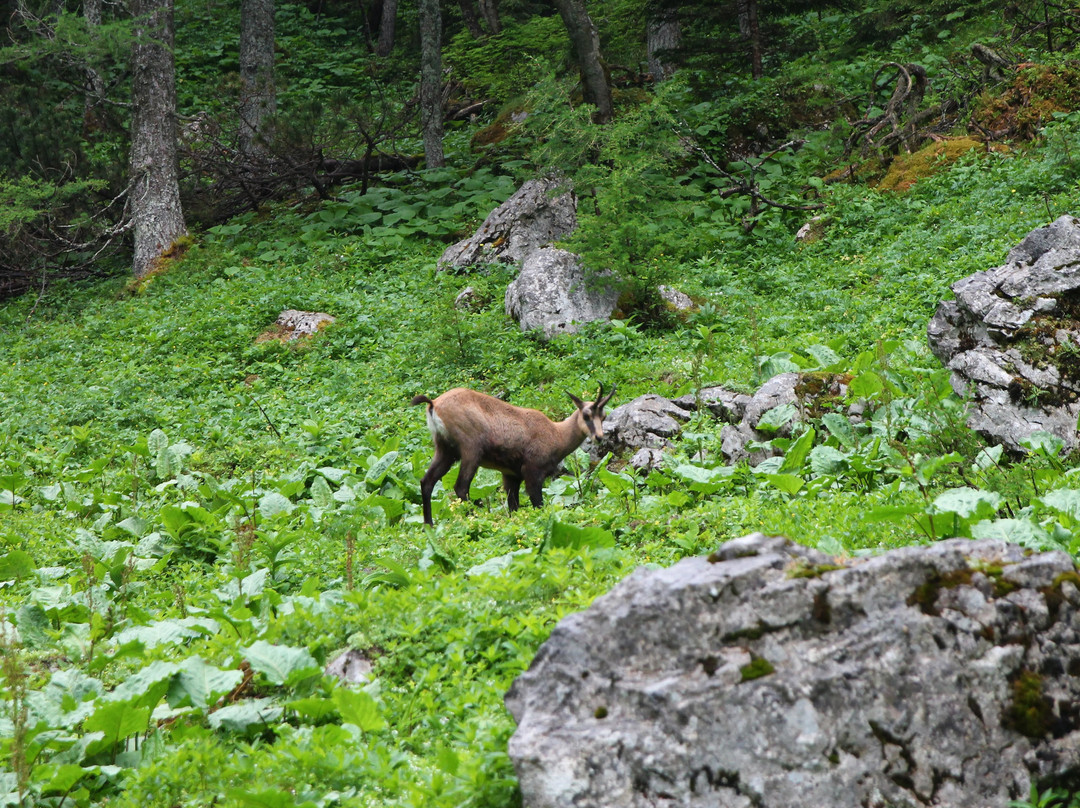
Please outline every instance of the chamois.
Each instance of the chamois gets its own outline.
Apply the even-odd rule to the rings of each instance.
[[[418,394],[411,401],[412,405],[427,404],[426,419],[435,447],[434,457],[421,482],[424,522],[432,526],[431,496],[434,486],[458,460],[461,464],[454,489],[459,499],[468,500],[472,480],[480,466],[501,472],[509,511],[518,509],[521,482],[525,483],[526,492],[533,506],[542,507],[543,481],[556,472],[561,461],[576,449],[588,435],[596,439],[603,436],[603,410],[615,391],[615,387],[605,396],[601,384],[596,399],[588,403],[567,392],[577,409],[562,422],[553,422],[537,410],[517,407],[493,397],[465,388],[454,388],[433,399]]]

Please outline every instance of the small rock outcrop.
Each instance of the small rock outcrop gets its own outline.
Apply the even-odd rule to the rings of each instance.
[[[931,350],[952,371],[951,384],[958,394],[970,394],[973,403],[968,426],[1017,453],[1023,440],[1035,431],[1049,431],[1064,440],[1067,452],[1078,445],[1076,424],[1080,409],[1080,219],[1064,215],[1048,226],[1031,231],[1009,254],[1003,266],[976,273],[953,284],[954,300],[941,302],[927,329]]]
[[[296,310],[289,309],[281,312],[272,327],[258,336],[255,342],[263,342],[271,340],[278,340],[284,342],[294,341],[313,336],[327,326],[335,321],[334,317],[327,313]]]
[[[1073,774],[1080,768],[1080,676],[1080,574],[1064,552],[1031,554],[1004,542],[959,539],[895,550],[874,558],[841,562],[779,538],[756,534],[722,545],[712,556],[686,559],[665,570],[637,570],[585,611],[562,619],[505,698],[518,726],[509,744],[526,808],[651,808],[658,805],[744,808],[934,806],[985,808],[1028,796],[1031,780]]]
[[[498,261],[513,263],[521,261],[534,250],[547,245],[572,232],[576,226],[576,197],[570,190],[556,195],[566,182],[549,177],[527,181],[508,199],[492,211],[474,235],[447,248],[437,263],[441,269],[458,269]]]
[[[548,247],[532,251],[525,258],[519,276],[508,286],[505,297],[505,308],[507,315],[517,320],[524,331],[536,329],[542,331],[544,338],[549,339],[561,333],[574,333],[583,324],[597,320],[607,320],[614,310],[618,299],[618,291],[606,282],[604,275],[592,276],[584,269],[578,256],[568,251]]]

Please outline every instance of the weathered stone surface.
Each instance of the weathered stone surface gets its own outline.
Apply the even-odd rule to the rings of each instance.
[[[604,276],[590,277],[575,254],[557,248],[541,248],[529,253],[524,260],[519,276],[508,286],[505,297],[506,314],[518,321],[523,330],[540,329],[547,340],[561,333],[573,333],[583,324],[597,320],[608,320],[618,300],[618,293],[613,286],[606,285]]]
[[[966,277],[951,286],[956,300],[941,302],[927,329],[931,349],[952,372],[951,383],[958,393],[971,395],[973,405],[968,425],[1014,451],[1021,451],[1021,441],[1037,429],[1051,432],[1065,441],[1067,451],[1077,446],[1076,424],[1080,406],[1080,219],[1064,215],[1049,225],[1031,232],[1008,256],[1004,265]]]
[[[373,666],[371,659],[364,652],[354,649],[349,649],[340,654],[326,665],[324,671],[328,675],[334,676],[343,682],[356,684],[369,682],[372,678]]]
[[[467,286],[458,293],[455,299],[454,305],[457,309],[465,311],[476,311],[482,308],[487,301],[484,298],[473,286]]]
[[[448,247],[438,261],[438,266],[443,269],[456,269],[499,261],[510,263],[522,261],[533,250],[547,245],[573,231],[576,226],[576,196],[571,192],[556,193],[566,185],[564,181],[551,177],[526,181],[509,199],[490,213],[485,221],[472,237]]]
[[[662,300],[674,310],[681,312],[688,311],[694,309],[695,305],[692,299],[687,295],[679,290],[669,286],[663,285],[659,285],[657,290]]]
[[[256,339],[257,343],[271,340],[277,340],[285,342],[313,336],[336,320],[332,315],[320,312],[314,312],[295,310],[283,310],[277,318],[273,327],[262,333]]]
[[[1080,662],[1080,592],[1072,559],[1060,552],[1026,556],[1021,547],[993,541],[951,540],[834,566],[831,559],[782,539],[756,534],[724,545],[709,558],[688,558],[665,570],[638,570],[585,611],[563,619],[505,699],[519,727],[508,744],[527,808],[608,808],[670,806],[881,808],[887,806],[985,808],[1028,796],[1031,779],[1075,772],[1080,763],[1080,677],[1070,674]]]
[[[680,432],[683,423],[691,418],[693,414],[667,398],[654,394],[646,394],[613,409],[604,419],[604,436],[591,451],[598,457],[609,451],[619,453],[628,449],[661,449],[672,445],[670,439]]]

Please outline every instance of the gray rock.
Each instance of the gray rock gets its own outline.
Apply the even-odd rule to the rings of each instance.
[[[644,808],[656,805],[855,808],[922,805],[985,808],[1028,796],[1031,780],[1069,774],[1080,765],[1080,678],[1069,673],[1080,658],[1080,600],[1074,564],[1064,552],[1027,556],[1021,547],[994,541],[951,540],[842,564],[780,538],[754,535],[725,544],[709,558],[687,558],[668,569],[636,571],[585,611],[563,619],[507,694],[506,704],[519,725],[509,744],[526,808]]]
[[[931,349],[952,372],[951,383],[958,394],[971,396],[972,404],[968,425],[1013,451],[1022,451],[1021,442],[1036,430],[1050,431],[1065,441],[1066,452],[1078,446],[1076,424],[1080,409],[1080,264],[1080,219],[1064,215],[1048,226],[1032,231],[1010,252],[1004,265],[975,274],[952,284],[955,300],[941,302],[927,329]]]
[[[661,299],[673,309],[680,312],[694,309],[695,305],[693,301],[689,296],[675,288],[661,284],[658,289]]]
[[[305,337],[312,336],[336,320],[333,316],[325,313],[296,310],[285,310],[280,313],[275,322],[279,330],[276,338],[288,341],[293,341]]]
[[[698,397],[714,416],[728,423],[737,423],[743,419],[746,414],[747,407],[752,400],[752,396],[718,387],[710,387],[699,390]]]
[[[610,276],[600,274],[590,277],[575,254],[555,248],[542,248],[529,253],[522,266],[519,276],[508,286],[505,297],[505,308],[507,315],[517,320],[523,330],[540,329],[547,340],[560,333],[574,333],[581,325],[592,321],[609,319],[618,301],[618,291],[608,283]]]
[[[656,394],[646,394],[613,409],[604,419],[604,437],[591,449],[594,456],[601,456],[607,452],[619,453],[628,449],[661,449],[672,445],[671,439],[679,433],[683,423],[691,418],[692,414],[672,401]]]
[[[371,659],[363,652],[355,649],[349,649],[336,657],[326,665],[324,672],[328,675],[334,676],[343,682],[356,684],[369,682],[372,678],[373,666]]]
[[[550,177],[526,181],[517,192],[490,213],[485,221],[472,237],[448,247],[438,261],[439,269],[458,269],[497,261],[512,263],[521,261],[536,248],[548,245],[573,231],[576,226],[576,196],[570,191],[558,192],[565,187],[565,182],[557,178]]]
[[[641,448],[630,459],[629,464],[635,469],[640,472],[646,472],[660,467],[663,461],[663,454],[662,450],[655,448]]]
[[[485,303],[484,297],[472,286],[467,286],[456,296],[454,304],[455,308],[466,311],[476,311],[483,307]]]
[[[756,429],[763,415],[770,410],[783,404],[799,405],[799,399],[795,389],[800,380],[800,373],[789,372],[776,375],[764,383],[745,405],[743,420],[749,428]],[[782,430],[782,434],[790,433],[790,429]]]

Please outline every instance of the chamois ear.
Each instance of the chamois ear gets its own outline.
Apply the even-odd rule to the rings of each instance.
[[[578,397],[568,391],[565,391],[569,397],[573,402],[578,409],[582,409],[586,406],[585,402]]]
[[[601,409],[607,405],[616,390],[616,386],[614,384],[611,390],[606,397],[603,394],[603,385],[600,385],[599,393],[595,402],[595,406],[599,409]]]

